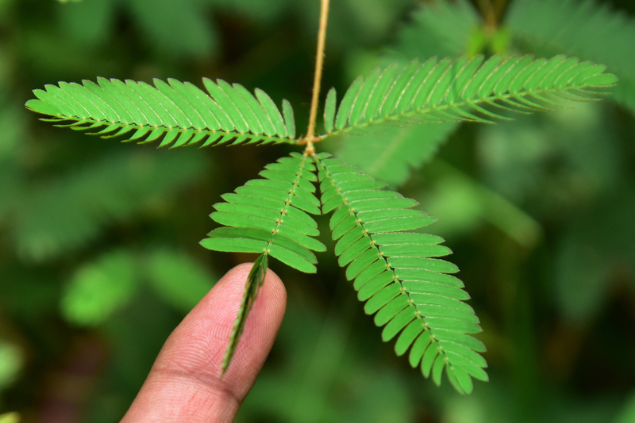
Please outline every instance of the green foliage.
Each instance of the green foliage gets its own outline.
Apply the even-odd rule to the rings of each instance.
[[[409,61],[414,57],[423,59],[435,56],[442,57],[455,57],[465,53],[471,55],[479,53],[470,48],[471,40],[470,36],[478,27],[480,23],[480,18],[470,3],[464,0],[460,0],[456,2],[435,2],[428,7],[422,7],[415,11],[412,16],[413,22],[398,32],[397,42],[392,47],[389,57]]]
[[[146,252],[137,252],[122,249],[105,253],[95,259],[81,265],[67,284],[61,302],[62,313],[68,322],[81,326],[102,326],[118,312],[125,308],[146,285],[161,299],[176,310],[186,313],[209,291],[216,277],[194,260],[167,247],[159,249],[153,248]]]
[[[628,423],[635,420],[635,395],[631,394],[630,398],[628,400],[626,405],[623,410],[621,410],[620,414],[615,423]]]
[[[401,332],[396,349],[400,356],[413,344],[409,362],[440,385],[443,369],[458,392],[470,393],[473,388],[471,377],[487,381],[481,343],[467,334],[481,331],[472,308],[460,301],[468,299],[459,280],[447,274],[459,271],[454,265],[431,257],[448,254],[444,248],[430,247],[430,238],[411,232],[431,223],[431,218],[410,208],[418,203],[392,191],[382,191],[383,184],[355,171],[343,162],[315,156],[320,176],[321,201],[315,197],[316,168],[311,162],[311,152],[282,159],[261,172],[262,179],[251,180],[214,206],[217,211],[209,216],[224,227],[213,230],[201,244],[211,250],[260,254],[247,281],[242,302],[223,361],[223,372],[229,365],[260,284],[264,281],[269,255],[302,272],[315,273],[317,260],[312,251],[325,251],[325,245],[310,237],[319,235],[316,222],[306,213],[322,214],[337,210],[330,222],[341,267],[347,265],[346,276],[359,291],[367,313],[376,315],[375,324],[385,326],[382,337],[386,342]],[[602,73],[605,67],[560,56],[547,60],[524,56],[508,58],[493,56],[484,63],[482,55],[470,59],[414,61],[402,68],[396,64],[373,71],[369,77],[355,80],[336,109],[335,89],[328,92],[323,121],[329,136],[365,129],[369,126],[390,122],[412,123],[462,121],[491,122],[473,113],[503,119],[507,118],[482,107],[491,106],[520,111],[547,109],[563,99],[590,100],[596,89],[612,85],[616,80],[613,75]],[[155,86],[128,81],[100,79],[95,83],[49,85],[34,92],[38,99],[27,102],[28,109],[53,117],[48,120],[81,130],[106,127],[96,134],[116,137],[134,131],[127,139],[145,143],[163,137],[159,146],[182,146],[206,140],[203,146],[226,143],[290,142],[296,134],[292,107],[285,99],[282,115],[266,93],[256,89],[256,98],[240,85],[204,79],[209,96],[194,86],[170,79],[169,84],[155,79]],[[93,282],[81,282],[97,278],[81,275],[75,284],[78,295],[68,295],[66,308],[71,319],[85,323],[96,318],[82,314],[80,305]],[[111,304],[123,303],[116,294],[101,308],[88,307],[106,315]]]
[[[14,412],[10,412],[12,413],[4,413],[0,415],[0,423],[19,423],[21,420],[19,414]]]
[[[126,218],[149,206],[167,192],[172,192],[201,177],[207,167],[202,158],[187,154],[150,156],[143,153],[131,154],[111,154],[90,163],[40,187],[35,187],[16,202],[12,211],[17,215],[13,231],[18,252],[25,258],[35,261],[50,260],[61,254],[88,244],[97,238],[105,225],[113,220]]]
[[[17,377],[19,372],[23,365],[23,357],[19,348],[15,345],[1,338],[0,339],[0,388],[4,388],[11,384]]]
[[[317,260],[311,251],[325,251],[326,247],[320,242],[310,237],[319,235],[316,221],[306,213],[320,214],[319,201],[315,196],[316,189],[312,182],[316,180],[314,173],[315,167],[308,156],[294,153],[289,157],[280,159],[277,163],[268,165],[260,174],[266,179],[255,179],[236,189],[235,193],[223,195],[225,202],[214,205],[217,211],[209,216],[216,222],[227,227],[214,229],[201,243],[206,248],[218,251],[257,253],[269,255],[302,272],[315,273]]]
[[[425,202],[430,210],[434,210],[435,215],[439,215],[444,217],[436,226],[437,230],[449,237],[455,236],[475,229],[484,221],[498,229],[508,237],[521,245],[531,248],[538,242],[543,232],[536,220],[521,210],[513,203],[486,185],[477,181],[443,161],[438,160],[429,167],[433,172],[444,176],[431,191],[423,195],[420,201]]]
[[[102,323],[111,316],[113,312],[122,307],[132,298],[137,286],[137,279],[136,268],[133,258],[121,250],[104,254],[96,260],[79,268],[68,285],[62,301],[62,310],[65,317],[71,322],[84,326],[93,326]]]
[[[156,294],[176,309],[186,313],[194,307],[212,286],[212,282],[217,278],[190,257],[182,253],[178,253],[168,248],[162,248],[148,253],[143,263],[143,269],[138,270],[145,272],[145,277]]]
[[[469,299],[461,281],[449,274],[458,272],[457,266],[436,258],[450,253],[449,248],[438,245],[442,238],[413,232],[437,220],[420,211],[411,209],[418,203],[395,192],[381,189],[386,186],[327,154],[316,157],[320,174],[323,214],[335,210],[329,222],[340,267],[347,266],[346,276],[353,284],[361,301],[366,301],[365,310],[367,314],[375,314],[375,324],[385,327],[382,332],[382,339],[387,342],[399,334],[395,348],[397,354],[402,355],[411,347],[409,361],[413,367],[420,365],[421,371],[425,377],[432,375],[435,384],[440,385],[442,372],[445,368],[449,379],[459,392],[470,393],[473,388],[470,376],[487,381],[485,360],[476,352],[485,352],[484,344],[467,334],[480,332],[479,322],[471,307],[461,301]]]
[[[396,39],[387,58],[360,51],[381,68],[351,87],[357,90],[338,105],[334,89],[325,102],[326,134],[338,159],[321,157],[324,164],[337,159],[404,190],[442,220],[426,230],[449,237],[486,332],[479,336],[488,345],[492,381],[459,402],[445,390],[421,390],[420,381],[394,367],[387,368],[381,346],[372,345],[363,322],[353,322],[354,304],[337,291],[339,313],[330,313],[319,338],[320,303],[335,279],[329,268],[314,291],[313,283],[288,290],[300,303],[285,322],[293,335],[282,340],[245,407],[255,421],[396,421],[442,419],[448,421],[561,421],[574,416],[610,422],[619,408],[617,399],[598,405],[585,399],[583,406],[569,386],[598,391],[610,374],[617,384],[630,384],[628,352],[621,330],[626,318],[619,315],[622,305],[628,306],[633,269],[629,170],[631,156],[624,134],[633,133],[626,117],[612,121],[613,112],[602,106],[543,115],[488,127],[462,126],[457,121],[508,119],[507,107],[521,113],[550,107],[579,93],[590,100],[584,80],[575,86],[558,86],[570,70],[599,72],[602,68],[564,58],[562,53],[608,66],[608,71],[620,77],[615,88],[606,86],[615,81],[603,72],[589,80],[630,106],[632,19],[593,1],[513,1],[499,27],[486,26],[468,1],[426,1],[394,37],[389,31],[406,2],[344,0],[334,4],[329,30],[341,37],[330,42],[326,78],[335,78],[370,40]],[[138,388],[131,374],[147,372],[137,350],[149,350],[150,361],[165,335],[147,330],[159,321],[169,331],[173,325],[161,307],[187,312],[217,278],[195,261],[170,248],[139,250],[137,243],[177,237],[188,244],[206,229],[195,219],[197,202],[203,203],[251,177],[255,159],[247,152],[229,154],[209,175],[200,153],[169,162],[173,153],[134,155],[127,161],[94,143],[62,144],[60,136],[32,123],[27,130],[12,107],[15,101],[0,103],[0,220],[8,235],[0,258],[0,331],[12,320],[14,302],[21,315],[33,315],[18,330],[30,333],[52,314],[45,296],[55,298],[56,287],[78,269],[98,269],[116,245],[124,262],[136,261],[128,285],[98,285],[91,295],[89,289],[73,282],[66,292],[76,289],[92,301],[103,291],[94,310],[106,310],[90,332],[108,331],[119,371],[110,372],[97,407],[89,406],[96,421],[116,420]],[[174,75],[186,81],[200,76],[237,74],[247,83],[266,87],[275,99],[283,94],[301,105],[304,90],[288,78],[289,69],[301,75],[300,37],[288,37],[289,20],[299,27],[291,30],[313,32],[315,2],[188,0],[172,3],[113,0],[85,1],[33,23],[27,32],[1,41],[2,82],[24,91],[42,81],[103,74],[147,80],[151,75]],[[334,228],[337,256],[351,278],[368,251],[386,252],[352,279],[359,297],[374,313],[383,337],[397,339],[396,352],[410,355],[426,373],[439,383],[444,368],[459,393],[472,390],[470,372],[485,378],[478,353],[484,347],[464,332],[421,327],[416,298],[448,298],[444,307],[456,316],[475,319],[465,293],[450,273],[457,268],[436,258],[450,252],[434,234],[415,246],[421,257],[401,257],[394,254],[412,254],[397,244],[364,245],[362,241],[386,240],[384,230],[399,241],[411,231],[395,231],[395,226],[371,230],[359,237],[356,228],[390,223],[383,220],[364,221],[371,214],[410,213],[424,215],[410,207],[378,202],[379,210],[352,211],[362,218],[353,228]],[[108,110],[80,97],[98,86],[96,102],[107,100],[103,85],[61,83],[38,93],[47,99],[28,102],[35,109],[71,127],[163,146],[304,142],[297,139],[291,103],[283,102],[280,110],[261,91],[254,96],[240,86],[206,80],[209,95],[193,88],[196,98],[175,96],[178,89],[188,86],[171,79],[154,85],[101,79],[108,86],[134,93],[132,109],[116,102]],[[215,250],[262,253],[248,280],[223,367],[228,366],[271,256],[293,268],[314,274],[319,250],[317,224],[307,212],[321,214],[335,207],[335,215],[348,207],[333,191],[318,193],[313,160],[295,153],[267,166],[261,177],[224,196],[212,217],[222,225],[201,243]],[[379,276],[360,287],[359,276],[382,260],[396,270],[454,281],[456,286],[415,280],[389,280],[380,292],[371,283],[383,283]],[[438,81],[424,78],[415,87],[411,82],[422,66],[406,64],[418,56],[422,63],[431,56],[452,58],[426,64],[438,72]],[[404,116],[395,113],[404,97],[423,102],[419,111],[413,105]],[[609,330],[600,344],[584,334],[600,323]],[[258,43],[237,62],[255,21]],[[295,183],[310,193],[311,210],[303,210]],[[344,185],[344,193],[361,202],[370,194]],[[36,342],[33,355],[47,355],[52,342]],[[196,186],[187,201],[175,196],[184,186]],[[552,58],[545,61],[507,55],[519,52]],[[467,350],[437,335],[454,336],[468,344]],[[228,53],[220,67],[207,58],[220,52]],[[508,91],[480,92],[501,75],[496,85]],[[534,83],[552,82],[545,92],[530,91]],[[10,13],[12,32],[17,20],[35,13]],[[81,154],[106,155],[103,166]],[[371,181],[369,190],[397,195]],[[26,271],[20,259],[43,263]],[[562,327],[576,326],[573,336],[562,336]],[[452,142],[441,151],[438,146],[453,132]],[[556,125],[578,127],[578,131],[553,130]],[[35,285],[39,300],[26,301]],[[154,295],[116,295],[116,292],[144,292]],[[160,225],[147,211],[170,221]],[[396,315],[404,297],[414,298]],[[220,17],[231,23],[217,32]],[[288,407],[288,398],[298,398],[297,407]],[[108,121],[128,113],[129,121]],[[408,204],[415,202],[399,196],[390,198]],[[89,260],[75,252],[89,249]],[[197,58],[197,62],[177,61],[176,58]],[[418,268],[435,264],[436,272]],[[233,174],[241,181],[229,187]],[[4,49],[4,42],[21,42]],[[412,287],[426,286],[425,294]]]
[[[409,177],[412,172],[431,160],[438,151],[440,146],[456,128],[458,124],[450,122],[436,124],[394,127],[388,126],[381,128],[380,132],[370,132],[361,137],[353,135],[346,138],[336,155],[350,165],[358,167],[367,173],[394,186],[402,185]]]
[[[432,125],[408,125],[393,127],[387,124],[380,129],[365,131],[363,136],[345,134],[337,139],[340,146],[336,155],[351,165],[358,166],[367,173],[394,186],[400,186],[408,180],[413,170],[418,169],[428,162],[437,152],[439,147],[458,126],[457,122],[448,122]],[[421,7],[412,14],[413,22],[402,28],[397,34],[397,40],[390,48],[388,53],[380,61],[386,65],[395,62],[407,64],[415,57],[422,59],[433,57],[459,57],[466,54],[473,55],[479,52],[470,47],[473,33],[478,29],[479,18],[472,6],[467,2],[462,0],[454,3],[436,2],[427,7]],[[332,98],[334,103],[336,97],[333,93]]]
[[[126,140],[146,143],[162,139],[159,147],[169,146],[176,147],[195,144],[205,141],[202,146],[223,144],[232,141],[234,145],[245,142],[250,143],[290,142],[296,136],[292,110],[286,99],[283,104],[284,118],[268,95],[257,88],[255,97],[237,83],[232,86],[221,80],[216,83],[208,79],[203,79],[210,96],[190,83],[182,83],[173,79],[168,80],[169,84],[157,79],[154,80],[155,87],[142,82],[99,79],[97,84],[85,80],[82,85],[74,83],[61,83],[57,86],[47,84],[46,89],[33,91],[39,100],[30,100],[26,106],[32,111],[50,116],[50,121],[58,122],[58,126],[68,126],[75,130],[102,130],[91,133],[107,137],[126,136]],[[68,121],[72,123],[60,124]]]
[[[59,12],[64,31],[79,42],[91,47],[104,45],[118,13],[131,17],[138,30],[148,38],[148,47],[156,54],[178,58],[204,57],[217,53],[218,47],[217,31],[213,22],[206,17],[208,6],[198,0],[184,0],[177,3],[167,0],[133,0],[122,2],[115,0],[71,0],[78,3],[61,8]]]
[[[158,54],[191,57],[203,57],[217,52],[217,30],[212,20],[206,18],[208,8],[200,1],[181,1],[177,3],[169,0],[131,0],[124,3],[142,30],[154,41],[152,47]]]
[[[603,64],[620,79],[620,84],[612,90],[613,97],[635,111],[635,58],[632,53],[632,43],[635,38],[635,21],[624,14],[613,10],[607,4],[601,5],[591,0],[520,0],[512,2],[508,23],[514,40],[522,51],[543,55],[550,55],[562,53]]]
[[[457,121],[492,122],[486,118],[509,119],[483,107],[491,106],[523,112],[544,109],[555,106],[561,100],[584,100],[594,93],[593,89],[607,87],[617,83],[615,76],[603,73],[604,67],[588,62],[579,63],[577,59],[558,56],[548,59],[535,59],[531,56],[519,56],[506,59],[499,55],[493,56],[483,63],[483,55],[472,58],[463,57],[457,60],[444,59],[439,62],[435,57],[420,65],[417,59],[398,72],[396,64],[383,69],[375,69],[365,80],[360,77],[349,87],[341,102],[336,115],[334,107],[325,116],[325,128],[331,128],[329,136],[353,131],[360,132],[369,126],[385,123],[427,123]],[[332,98],[336,95],[333,89],[328,95]]]
[[[618,234],[612,232],[608,222],[626,222],[635,211],[635,198],[628,194],[628,187],[617,187],[604,194],[602,204],[581,213],[568,225],[562,238],[559,253],[556,258],[557,283],[554,297],[560,305],[561,311],[567,320],[581,324],[586,324],[601,313],[610,294],[611,285],[604,282],[611,279],[611,275],[619,272],[624,263],[635,263],[635,247],[632,240],[635,236],[635,229],[631,226],[624,227]],[[614,208],[608,212],[603,204],[613,204]]]

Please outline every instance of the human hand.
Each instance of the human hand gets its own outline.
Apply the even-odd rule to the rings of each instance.
[[[231,422],[241,403],[251,388],[271,348],[282,321],[286,306],[286,290],[281,280],[269,269],[267,275],[247,320],[245,328],[230,366],[221,379],[221,365],[242,297],[246,279],[251,267],[251,262],[237,266],[229,271],[192,310],[172,333],[161,350],[142,388],[121,423],[170,422],[205,423]]]

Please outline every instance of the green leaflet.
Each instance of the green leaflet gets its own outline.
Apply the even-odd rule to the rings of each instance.
[[[244,291],[237,317],[234,322],[228,346],[224,355],[222,365],[222,374],[224,374],[228,367],[234,354],[240,338],[245,326],[248,315],[256,299],[260,287],[264,282],[268,266],[267,254],[261,254],[255,261],[246,280]]]
[[[329,133],[333,130],[334,126],[336,109],[336,92],[334,88],[331,88],[328,93],[326,99],[324,109],[324,126],[327,133]]]
[[[238,84],[231,85],[221,80],[214,82],[208,79],[203,79],[209,95],[191,84],[169,79],[168,83],[155,79],[154,86],[140,82],[98,78],[98,84],[85,80],[82,84],[60,82],[59,86],[46,85],[44,90],[33,90],[37,99],[29,100],[25,106],[34,112],[50,116],[49,120],[76,130],[86,130],[93,134],[108,137],[120,136],[127,140],[143,143],[161,139],[160,147],[168,146],[175,147],[201,143],[205,146],[227,143],[294,143],[295,127],[293,110],[289,102],[284,100],[282,105],[284,118],[271,98],[259,89],[255,96]]]
[[[278,162],[267,166],[260,174],[265,179],[255,179],[236,189],[234,194],[223,195],[225,202],[214,205],[216,211],[209,216],[223,226],[214,230],[200,243],[206,248],[217,251],[259,253],[271,256],[296,269],[308,273],[315,273],[317,260],[311,251],[325,251],[326,247],[313,237],[319,235],[317,224],[308,213],[319,214],[319,200],[314,196],[315,166],[309,157],[293,152],[290,157],[281,158]]]
[[[387,123],[415,123],[465,121],[490,122],[489,118],[508,119],[491,111],[494,106],[520,111],[544,110],[566,100],[591,100],[598,95],[597,91],[614,85],[618,80],[614,75],[603,73],[605,67],[563,56],[556,56],[551,59],[535,59],[531,56],[504,58],[494,55],[483,64],[483,56],[476,56],[470,59],[463,57],[455,60],[445,59],[439,62],[434,58],[420,65],[414,62],[398,73],[395,64],[389,66],[383,71],[376,69],[365,80],[361,77],[355,80],[346,93],[339,107],[333,127],[333,110],[324,115],[328,136],[363,130],[372,124]],[[333,90],[328,99],[331,104],[335,101],[335,95]]]
[[[470,306],[463,301],[469,299],[459,280],[447,274],[459,271],[454,264],[435,258],[450,253],[446,247],[438,245],[442,240],[435,236],[411,232],[433,223],[435,219],[413,208],[416,202],[403,198],[400,194],[374,186],[368,176],[325,153],[315,156],[322,194],[323,212],[335,210],[330,221],[333,239],[337,242],[335,249],[341,267],[347,266],[346,277],[353,281],[360,300],[366,301],[365,310],[367,314],[375,314],[375,324],[383,327],[382,336],[384,342],[397,337],[395,349],[399,356],[411,348],[410,361],[413,366],[420,365],[422,373],[439,385],[444,368],[451,383],[460,393],[470,393],[473,388],[471,377],[487,381],[486,363],[479,353],[484,351],[483,344],[468,334],[479,332],[478,319]],[[357,181],[364,181],[361,187]]]

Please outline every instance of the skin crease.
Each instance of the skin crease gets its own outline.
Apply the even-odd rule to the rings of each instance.
[[[244,263],[230,270],[206,295],[184,319],[169,337],[159,354],[142,388],[121,423],[178,422],[199,423],[231,422],[243,400],[251,388],[272,346],[282,321],[286,307],[286,290],[280,278],[270,270],[248,317],[245,328],[232,361],[225,375],[221,378],[221,364],[242,296],[246,278],[251,268],[252,263]]]

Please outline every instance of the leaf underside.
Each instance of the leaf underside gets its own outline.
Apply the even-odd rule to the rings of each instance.
[[[176,147],[197,144],[204,146],[224,144],[257,143],[295,143],[295,126],[292,108],[288,101],[284,100],[282,114],[268,95],[259,89],[255,90],[255,96],[238,84],[231,85],[221,79],[216,82],[204,78],[204,83],[209,95],[190,83],[169,79],[167,83],[158,79],[154,79],[155,86],[130,80],[122,81],[115,79],[98,78],[97,83],[85,79],[82,84],[61,82],[57,85],[46,85],[44,90],[33,90],[37,98],[26,102],[26,108],[51,117],[42,120],[54,122],[59,126],[84,131],[107,138],[120,136],[126,141],[145,143],[161,140],[159,146]]]
[[[421,65],[416,59],[398,72],[395,64],[383,69],[376,69],[365,79],[360,77],[352,83],[342,99],[338,108],[332,106],[325,110],[324,123],[328,136],[362,130],[372,125],[392,123],[403,124],[456,121],[467,121],[491,123],[491,119],[510,119],[492,111],[498,108],[524,113],[540,110],[547,110],[567,100],[589,101],[601,93],[603,89],[614,85],[617,79],[614,75],[603,73],[605,67],[560,55],[549,59],[535,59],[530,55],[505,58],[497,54],[485,61],[481,55],[472,58],[464,57],[454,60],[447,58],[440,61],[433,57]],[[335,102],[335,89],[327,94],[327,104]]]
[[[451,253],[447,247],[440,245],[442,238],[413,231],[433,223],[435,219],[413,208],[417,202],[385,189],[385,184],[378,181],[328,154],[322,153],[315,157],[319,174],[323,214],[335,211],[329,221],[340,266],[346,267],[346,279],[351,279],[361,301],[366,301],[365,313],[375,314],[374,321],[379,326],[384,326],[382,337],[384,342],[397,337],[395,348],[398,355],[402,355],[410,348],[409,360],[412,367],[419,366],[425,377],[431,376],[438,386],[444,369],[453,386],[461,393],[469,393],[473,390],[472,377],[485,381],[489,379],[484,369],[488,365],[479,353],[485,351],[484,345],[470,334],[481,332],[479,321],[471,307],[462,301],[469,299],[460,280],[450,274],[458,271],[455,265],[437,258]]]
[[[221,374],[225,373],[230,364],[245,326],[247,318],[256,299],[260,288],[264,282],[268,266],[267,254],[261,254],[255,261],[247,277],[239,310],[233,325],[229,342],[224,355],[221,370]]]

